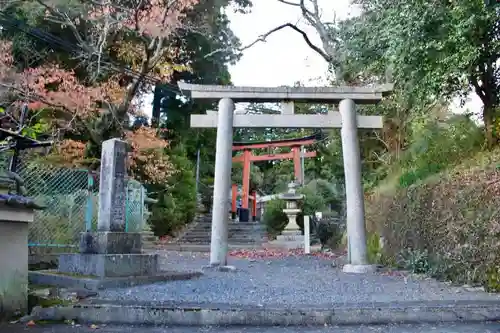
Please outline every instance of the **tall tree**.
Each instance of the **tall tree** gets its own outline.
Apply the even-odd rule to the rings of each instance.
[[[81,153],[91,157],[99,157],[100,142],[111,137],[122,137],[130,140],[135,154],[131,160],[133,167],[154,181],[164,181],[168,176],[169,165],[167,156],[162,152],[167,143],[156,135],[153,129],[145,126],[130,126],[130,118],[138,116],[139,104],[137,97],[150,89],[151,85],[157,82],[170,80],[175,71],[184,70],[187,66],[175,62],[186,49],[172,42],[180,31],[196,28],[194,20],[188,18],[188,12],[199,2],[195,0],[169,1],[153,0],[149,1],[89,2],[84,1],[66,2],[43,0],[10,2],[0,13],[6,32],[2,37],[18,41],[20,33],[28,35],[30,43],[44,46],[46,57],[39,57],[26,64],[27,57],[14,49],[14,64],[20,70],[17,74],[17,80],[3,83],[4,87],[17,92],[21,100],[38,101],[31,104],[31,108],[48,109],[58,113],[56,126],[65,130],[60,139],[64,139],[60,148],[80,149]],[[5,13],[10,14],[17,22],[7,19]],[[20,25],[28,29],[18,29]],[[67,122],[61,127],[63,121]]]
[[[490,146],[496,142],[494,124],[498,116],[499,76],[497,62],[500,53],[499,34],[499,13],[494,9],[486,8],[482,0],[435,1],[430,3],[416,0],[404,1],[374,0],[358,0],[354,2],[362,8],[362,14],[341,24],[338,34],[343,46],[339,48],[345,60],[345,75],[351,79],[370,78],[379,79],[388,75],[399,90],[399,107],[407,114],[412,110],[418,109],[427,112],[434,110],[443,100],[448,102],[453,98],[459,96],[463,98],[472,92],[478,95],[483,104],[482,117],[484,121],[487,141]]]

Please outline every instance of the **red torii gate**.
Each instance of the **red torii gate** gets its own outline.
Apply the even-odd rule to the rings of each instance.
[[[252,162],[291,159],[294,161],[294,170],[295,178],[302,183],[301,157],[307,158],[312,157],[316,157],[317,151],[306,152],[301,155],[301,147],[313,144],[318,140],[314,136],[306,138],[258,143],[253,143],[237,145],[233,145],[232,150],[237,151],[243,150],[243,154],[239,156],[233,157],[232,162],[243,162],[242,191],[242,205],[241,209],[248,211],[250,195],[250,168]],[[276,148],[278,147],[291,147],[291,152],[275,154],[253,155],[251,150],[255,149]],[[233,184],[232,193],[232,211],[233,219],[236,215],[236,203],[237,191],[236,184]],[[252,215],[254,221],[256,217],[256,192],[252,197],[253,201],[252,210]]]

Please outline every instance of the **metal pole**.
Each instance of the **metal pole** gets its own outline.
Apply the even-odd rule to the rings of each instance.
[[[195,188],[196,194],[196,198],[198,198],[199,181],[200,171],[200,149],[198,149],[197,152],[196,172],[196,183]]]
[[[304,146],[302,146],[301,149],[301,176],[302,184],[304,187],[305,183],[305,153],[306,151]]]

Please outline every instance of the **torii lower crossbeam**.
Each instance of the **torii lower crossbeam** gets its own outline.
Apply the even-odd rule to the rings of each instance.
[[[310,115],[304,114],[278,115],[245,115],[235,114],[233,117],[233,127],[236,128],[342,128],[342,118],[339,112],[329,112],[325,115],[319,114]],[[205,115],[191,115],[191,128],[213,128],[217,127],[217,113],[212,111]],[[367,116],[357,115],[357,128],[382,128],[383,124],[383,118],[379,116]]]

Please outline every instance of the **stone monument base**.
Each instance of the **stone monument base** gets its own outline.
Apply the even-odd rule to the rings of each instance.
[[[80,238],[80,253],[85,254],[114,254],[119,253],[136,254],[140,254],[142,249],[142,233],[138,232],[119,232],[99,231],[97,232],[82,232]]]
[[[157,254],[62,254],[59,258],[59,262],[58,271],[62,273],[71,274],[76,274],[88,276],[95,276],[103,278],[108,277],[120,277],[141,276],[156,275],[159,271],[159,259]]]
[[[43,271],[29,271],[29,282],[36,285],[52,286],[61,288],[65,288],[77,290],[83,290],[96,291],[111,288],[123,288],[154,283],[181,280],[187,280],[199,277],[204,274],[200,271],[188,271],[184,272],[172,271],[163,271],[159,272],[155,275],[143,276],[121,277],[112,277],[104,278],[88,276],[65,275],[56,270],[47,270]]]

